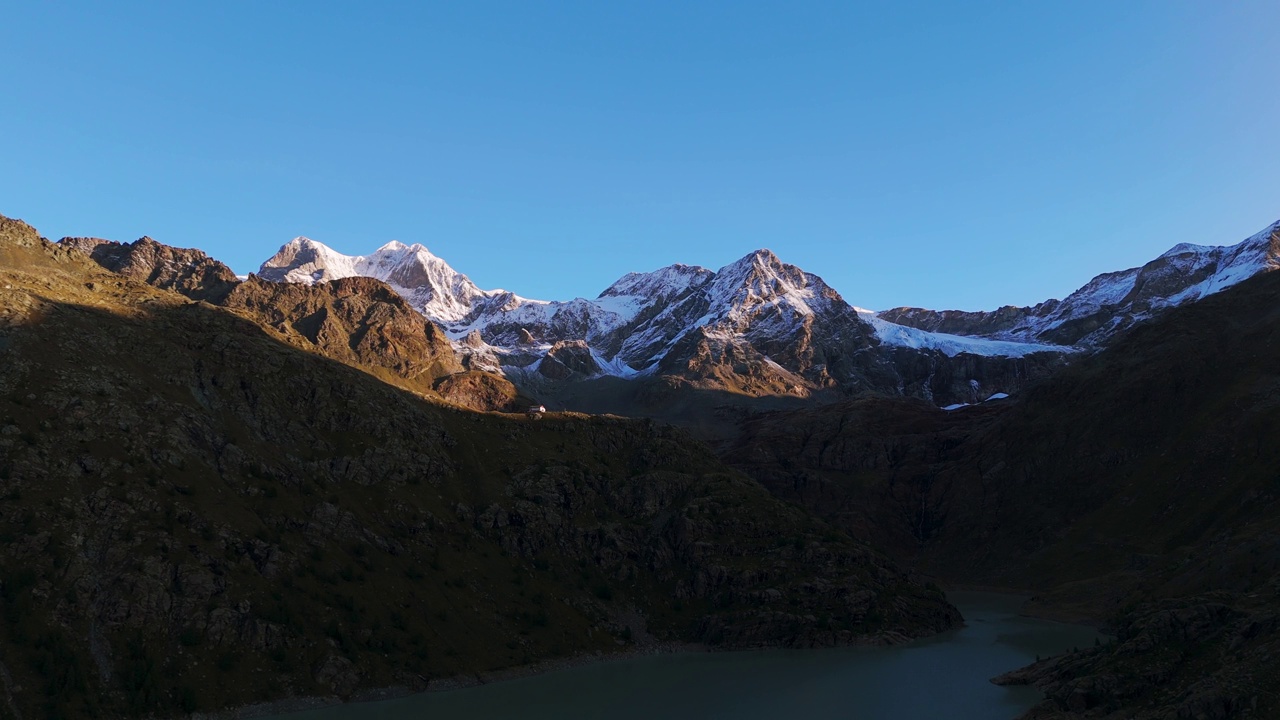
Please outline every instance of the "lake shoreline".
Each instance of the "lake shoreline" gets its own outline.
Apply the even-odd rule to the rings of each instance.
[[[781,647],[739,648],[717,648],[697,643],[671,642],[653,642],[643,646],[611,652],[594,651],[495,670],[461,674],[427,680],[424,686],[392,686],[360,691],[345,699],[335,695],[288,698],[204,713],[197,712],[190,716],[191,720],[249,720],[318,709],[338,705],[362,704],[396,699],[414,695],[453,691],[526,678],[588,665],[599,665],[658,655],[749,652],[785,649]],[[881,633],[843,647],[863,647],[890,646],[919,639],[896,634]]]
[[[643,646],[611,652],[593,651],[494,670],[460,674],[447,677],[428,679],[423,686],[391,686],[360,691],[345,700],[337,695],[305,696],[247,705],[206,713],[197,712],[190,716],[191,720],[248,720],[323,708],[337,705],[370,703],[427,693],[447,692],[535,676],[582,666],[615,662],[649,656],[684,653],[723,652],[701,644],[673,642],[653,642]]]
[[[467,673],[425,680],[423,684],[391,686],[360,691],[345,699],[337,695],[305,696],[252,704],[205,713],[196,713],[190,716],[194,720],[249,720],[255,718],[271,717],[341,705],[363,704],[403,698],[408,696],[446,692],[511,681],[591,665],[602,665],[658,655],[749,652],[785,649],[773,647],[751,648],[717,648],[697,643],[651,641],[642,645],[611,652],[593,651],[495,670]],[[1026,590],[985,586],[957,585],[944,588],[947,593],[975,593],[1003,597],[1021,606],[1033,596]],[[844,647],[859,647],[890,646],[921,639],[878,634]],[[1031,614],[1023,614],[1027,617],[1061,623],[1057,618]],[[966,626],[962,623],[952,630]]]

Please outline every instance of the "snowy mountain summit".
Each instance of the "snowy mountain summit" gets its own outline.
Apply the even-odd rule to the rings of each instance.
[[[918,395],[929,399],[966,402],[1008,390],[1080,349],[1098,346],[1117,332],[1164,308],[1193,300],[1280,265],[1279,223],[1238,245],[1221,248],[1182,244],[1142,267],[1101,275],[1064,300],[980,313],[903,308],[877,313],[851,306],[818,276],[783,262],[770,250],[757,250],[718,270],[679,264],[644,273],[628,273],[591,300],[535,301],[504,290],[483,290],[422,246],[390,242],[367,256],[346,256],[308,238],[293,239],[261,266],[260,277],[279,282],[316,283],[359,274],[385,281],[421,313],[443,327],[472,367],[501,372],[524,384],[597,377],[670,376],[697,386],[753,394],[805,394],[824,389],[869,390]]]
[[[464,275],[455,271],[444,261],[419,244],[407,246],[397,241],[388,242],[368,256],[347,256],[307,237],[298,237],[286,244],[260,267],[258,276],[270,281],[308,284],[355,276],[367,276],[386,282],[428,318],[443,324],[454,322],[464,317],[477,300],[493,294],[482,291]]]

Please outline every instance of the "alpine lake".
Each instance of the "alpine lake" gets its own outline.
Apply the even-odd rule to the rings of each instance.
[[[384,701],[338,705],[276,716],[276,720],[469,720],[477,718],[651,720],[656,718],[757,720],[787,718],[865,720],[949,718],[953,720],[1012,720],[1041,700],[1040,691],[1030,687],[999,687],[989,679],[1034,661],[1106,639],[1094,628],[1022,617],[1016,613],[1024,598],[996,593],[952,592],[948,597],[964,615],[965,626],[936,636],[899,646],[660,654],[586,664],[533,676],[448,691],[422,693]]]

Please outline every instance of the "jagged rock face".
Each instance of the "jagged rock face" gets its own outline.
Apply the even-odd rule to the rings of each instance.
[[[591,349],[585,341],[561,341],[555,343],[539,363],[538,372],[546,377],[556,380],[563,380],[575,376],[591,377],[600,374],[601,368],[592,355]]]
[[[878,316],[891,322],[932,332],[945,333],[953,335],[995,337],[1024,323],[1029,313],[1042,306],[1038,305],[1033,308],[1005,306],[993,311],[980,311],[974,312],[954,310],[937,311],[921,308],[901,307],[879,312]],[[1045,302],[1057,305],[1059,301],[1051,300]]]
[[[860,319],[848,304],[818,277],[783,263],[771,251],[758,251],[719,271],[708,283],[699,288],[695,310],[704,312],[705,322],[691,331],[677,322],[661,328],[659,337],[676,339],[675,349],[658,360],[664,373],[686,366],[699,378],[738,375],[754,378],[777,376],[786,384],[795,384],[798,375],[800,387],[822,387],[861,380],[852,356],[879,344],[872,327]]]
[[[753,395],[806,395],[809,385],[803,377],[770,360],[749,344],[711,335],[700,329],[697,333],[692,333],[679,340],[663,358],[659,366],[660,375],[682,378],[690,381],[693,387],[708,389],[722,389]]]
[[[1008,306],[989,312],[937,311],[915,308],[897,308],[878,313],[884,320],[928,331],[996,339],[1095,347],[1105,344],[1111,337],[1158,312],[1210,295],[1256,274],[1280,269],[1280,223],[1275,224],[1235,246],[1209,247],[1181,243],[1142,267],[1099,275],[1063,300],[1049,300],[1031,307]]]
[[[424,376],[432,379],[463,370],[449,341],[438,327],[410,308],[403,298],[385,284],[371,278],[353,277],[308,286],[268,282],[253,276],[237,286],[223,301],[224,306],[249,312],[259,321],[282,331],[296,332],[327,356],[349,363],[388,368],[405,378]]]
[[[994,392],[1014,392],[1054,363],[1002,357],[974,360],[966,353],[947,354],[936,350],[898,347],[880,342],[876,329],[818,277],[781,262],[772,252],[759,251],[715,273],[679,266],[648,275],[631,274],[601,296],[618,302],[614,307],[641,302],[631,292],[653,292],[654,300],[632,320],[590,343],[593,348],[607,348],[637,373],[673,376],[688,381],[688,387],[754,395],[811,396],[815,391],[915,393],[946,403],[971,400],[976,386]],[[540,374],[561,380],[572,376],[548,362],[554,370]],[[962,385],[948,381],[964,374]]]
[[[132,243],[121,243],[95,238],[78,238],[68,237],[59,241],[59,245],[88,254],[97,263],[110,270],[163,289],[174,290],[193,299],[219,303],[239,282],[232,270],[199,250],[177,248],[159,243],[146,236]]]
[[[0,426],[0,567],[5,685],[52,689],[12,694],[17,716],[175,716],[285,697],[342,694],[395,685],[422,688],[424,681],[575,653],[609,650],[631,634],[622,618],[642,615],[649,634],[661,640],[699,641],[724,647],[814,646],[909,638],[945,630],[960,621],[937,589],[920,585],[883,558],[731,471],[682,434],[654,423],[561,414],[534,421],[451,410],[264,332],[251,311],[196,302],[107,271],[79,253],[0,233]],[[302,307],[331,310],[354,283],[333,282],[295,298]],[[311,305],[319,291],[333,294],[332,301]]]
[[[998,393],[1016,391],[1039,379],[1048,377],[1068,364],[1067,356],[1049,352],[1031,353],[1021,357],[1009,357],[962,354],[951,357],[937,351],[892,348],[887,351],[900,380],[903,395],[926,399],[942,407],[956,403],[979,403]]]
[[[923,397],[941,405],[971,401],[999,392],[1013,392],[1062,365],[1062,353],[1045,352],[1013,357],[960,352],[949,354],[930,348],[905,347],[882,342],[875,328],[819,278],[778,260],[774,254],[762,250],[724,269],[689,300],[693,306],[685,315],[697,313],[706,323],[679,336],[683,326],[677,321],[667,326],[680,329],[656,335],[668,347],[657,366],[657,372],[691,380],[696,387],[725,389],[755,395],[808,395],[817,390],[837,389],[846,394],[873,392]]]
[[[37,231],[31,226],[19,219],[13,219],[0,215],[0,245],[16,248],[31,248],[40,244],[42,240]]]
[[[566,302],[546,303],[526,300],[507,292],[501,292],[477,303],[464,320],[464,327],[480,329],[489,344],[502,347],[516,347],[533,344],[553,344],[560,340],[582,340],[601,337],[617,323],[616,316],[600,309],[589,301],[578,299]]]

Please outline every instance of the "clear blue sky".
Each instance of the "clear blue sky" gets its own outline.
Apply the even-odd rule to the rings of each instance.
[[[547,299],[592,297],[623,273],[682,262],[717,268],[761,246],[824,278],[854,304],[878,309],[901,305],[980,309],[1060,297],[1098,273],[1140,264],[1179,242],[1233,244],[1280,217],[1280,54],[1274,49],[1280,2],[706,2],[477,2],[452,3],[116,2],[6,3],[0,81],[0,213],[25,218],[50,238],[84,234],[129,241],[146,233],[165,243],[201,248],[246,273],[295,235],[306,235],[349,253],[366,252],[392,239],[422,243],[480,284]]]

